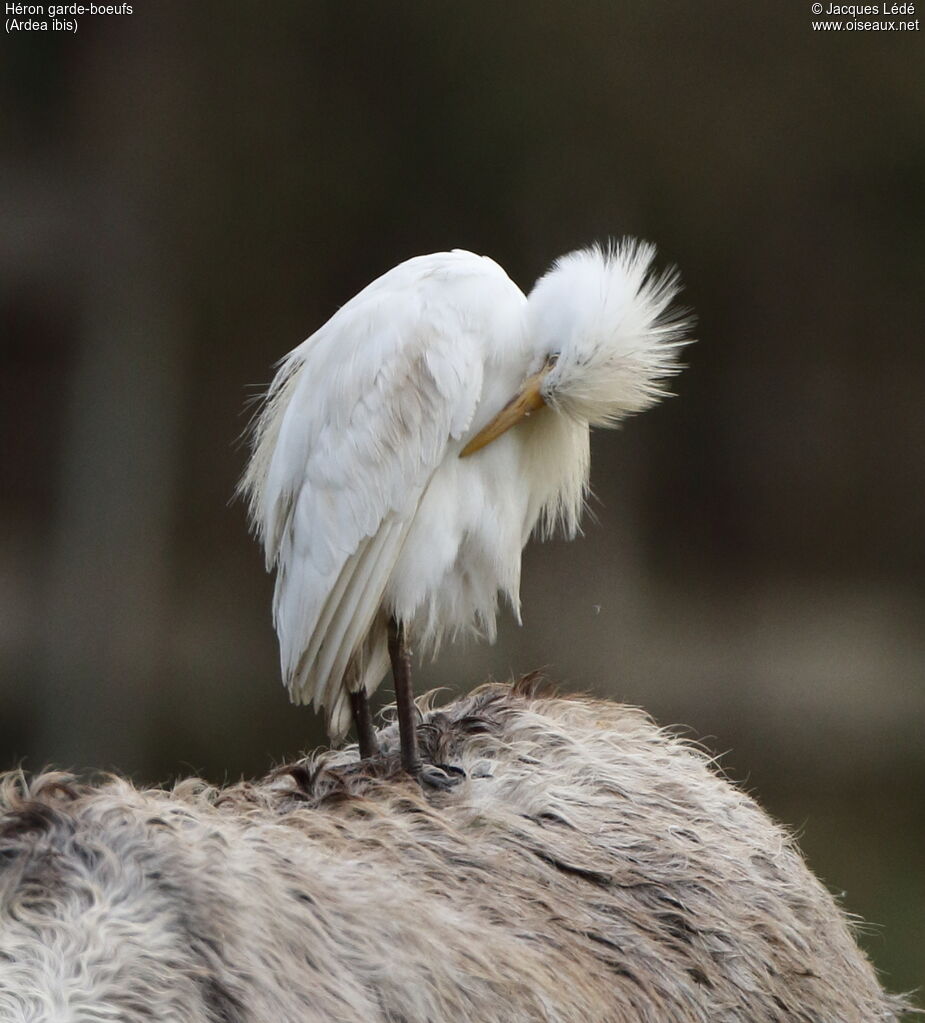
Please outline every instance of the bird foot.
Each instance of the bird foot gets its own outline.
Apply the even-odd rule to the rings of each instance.
[[[441,791],[447,791],[458,785],[466,776],[466,772],[460,768],[446,764],[422,764],[416,774],[417,779],[422,788],[431,788]]]

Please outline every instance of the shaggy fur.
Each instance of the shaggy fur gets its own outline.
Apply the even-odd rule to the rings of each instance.
[[[841,910],[807,868],[789,837],[746,795],[718,774],[703,752],[655,727],[641,711],[605,702],[542,695],[531,680],[513,687],[492,684],[425,716],[420,734],[429,758],[462,767],[469,777],[451,793],[428,793],[387,765],[376,774],[357,764],[355,748],[299,761],[260,781],[220,789],[189,779],[170,790],[140,791],[117,777],[92,787],[52,772],[28,781],[16,772],[5,776],[0,801],[0,1016],[4,1023],[123,1021],[219,1023],[382,1023],[660,1021],[831,1023],[899,1019],[904,1006],[882,991]],[[386,750],[398,746],[394,725],[379,736]]]

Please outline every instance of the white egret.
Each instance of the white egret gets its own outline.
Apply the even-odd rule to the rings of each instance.
[[[353,715],[363,757],[377,751],[366,700],[393,666],[403,766],[421,778],[406,638],[432,652],[444,638],[467,632],[494,639],[500,594],[518,617],[521,552],[534,528],[546,537],[559,525],[570,538],[577,530],[589,480],[589,427],[617,425],[626,415],[649,408],[664,392],[664,380],[674,374],[687,323],[670,307],[679,287],[675,273],[652,274],[653,246],[626,240],[608,249],[594,247],[561,257],[526,297],[493,260],[460,250],[409,259],[374,281],[282,360],[254,427],[252,457],[240,485],[270,570],[276,571],[273,617],[279,640],[283,678],[292,700],[323,709],[332,741],[343,739]],[[439,786],[447,777],[429,766],[422,778]]]

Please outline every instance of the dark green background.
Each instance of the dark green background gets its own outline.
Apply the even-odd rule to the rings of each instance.
[[[664,723],[685,723],[772,812],[795,828],[815,870],[868,922],[861,938],[894,990],[925,982],[925,735],[923,314],[925,122],[922,33],[813,33],[809,2],[205,3],[140,0],[128,17],[82,18],[77,35],[3,36],[0,71],[2,145],[3,485],[0,495],[0,763],[118,767],[150,781],[196,769],[215,779],[250,774],[322,738],[311,713],[290,708],[278,682],[268,580],[231,494],[245,454],[236,444],[245,397],[269,378],[270,366],[372,277],[412,254],[461,245],[494,256],[524,288],[563,250],[626,232],[650,238],[681,271],[700,325],[674,400],[594,442],[595,517],[581,542],[530,548],[525,559],[523,629],[506,620],[498,646],[452,650],[420,672],[417,684],[461,687],[543,665],[569,689],[584,688],[646,706]]]

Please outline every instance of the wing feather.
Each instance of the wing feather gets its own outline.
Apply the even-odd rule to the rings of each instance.
[[[392,573],[424,489],[451,442],[467,431],[481,394],[485,342],[451,301],[434,301],[432,273],[390,282],[395,270],[359,294],[281,364],[255,428],[253,455],[240,489],[247,495],[252,522],[264,545],[268,565],[277,569],[273,619],[279,636],[282,674],[293,700],[325,708],[332,737],[338,738],[349,720],[344,677],[350,670],[351,686],[373,691],[383,674],[382,638],[371,635]],[[500,273],[496,265],[468,255],[467,273]]]
[[[380,553],[376,564],[371,566],[369,579],[357,579],[357,585],[351,587],[348,598],[338,610],[338,618],[332,625],[332,635],[339,638],[339,643],[331,645],[332,655],[320,665],[318,670],[319,678],[327,675],[329,693],[332,687],[339,687],[346,674],[351,661],[357,654],[373,626],[382,602],[382,590],[378,583],[388,579],[389,571],[388,564],[394,565],[395,555],[405,531],[398,526],[389,528],[391,552],[386,546]],[[353,670],[351,689],[360,689],[358,672]]]
[[[347,593],[356,589],[357,585],[368,586],[373,577],[373,571],[379,564],[379,558],[384,546],[390,542],[392,565],[397,554],[394,531],[384,526],[374,536],[364,539],[356,550],[345,563],[324,603],[313,630],[302,652],[292,675],[292,687],[299,692],[303,690],[306,677],[312,666],[331,646],[324,641],[329,635],[334,617],[343,614],[344,603],[351,599]],[[322,705],[317,692],[315,698],[316,710]]]
[[[330,706],[335,692],[341,687],[350,661],[371,629],[381,604],[386,582],[398,556],[407,528],[404,523],[393,520],[383,524],[374,540],[368,547],[366,556],[359,562],[326,630],[326,641],[315,663],[315,675],[318,680],[325,680],[323,692],[315,691],[316,706]]]

